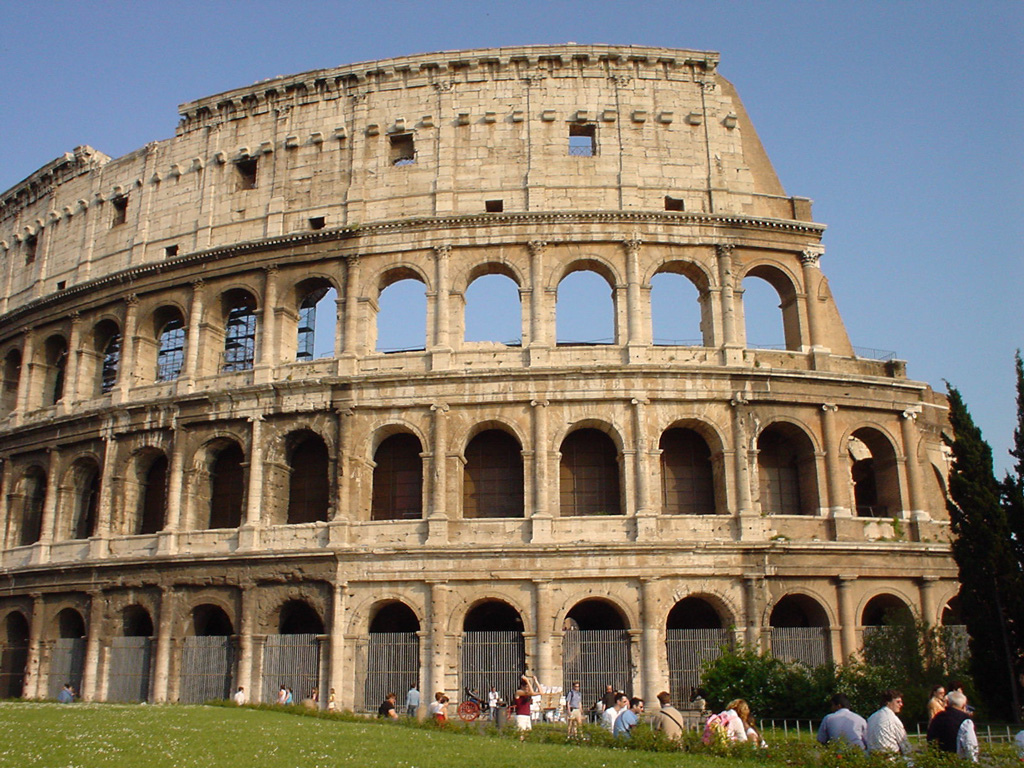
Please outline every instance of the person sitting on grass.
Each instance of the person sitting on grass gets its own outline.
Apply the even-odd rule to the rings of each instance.
[[[638,697],[634,697],[629,700],[630,707],[622,712],[616,719],[613,728],[613,735],[618,738],[629,739],[633,728],[639,723],[644,711],[644,701]]]
[[[395,720],[399,719],[396,707],[397,698],[397,694],[389,691],[378,709],[378,718],[389,718]]]

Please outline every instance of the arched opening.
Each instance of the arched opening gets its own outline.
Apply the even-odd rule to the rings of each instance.
[[[866,604],[862,614],[862,624],[865,628],[870,627],[882,627],[902,624],[913,623],[914,619],[912,612],[903,600],[891,594],[882,594],[874,597]]]
[[[4,358],[2,374],[3,378],[0,388],[0,415],[5,415],[14,411],[17,406],[17,398],[21,374],[22,358],[20,350],[12,349]]]
[[[149,692],[154,630],[153,621],[148,611],[140,605],[132,605],[123,610],[121,616],[121,636],[111,637],[108,657],[108,680],[107,701],[120,702],[147,701]]]
[[[262,701],[270,703],[275,701],[279,688],[283,686],[292,690],[295,703],[312,697],[313,691],[319,687],[320,667],[320,638],[324,633],[324,623],[316,609],[304,600],[287,600],[280,608],[277,635],[268,635],[264,649],[262,680]]]
[[[520,677],[525,672],[525,647],[523,639],[523,621],[518,611],[504,601],[492,599],[477,603],[464,617],[461,656],[460,676],[462,689],[474,690],[484,698],[493,685],[506,701],[511,701],[518,686]]]
[[[226,373],[252,369],[255,361],[257,328],[256,299],[248,292],[241,289],[234,289],[225,293],[222,299],[222,305],[224,328],[224,350],[221,371]]]
[[[412,685],[419,687],[420,658],[419,653],[419,637],[420,623],[412,609],[402,602],[392,601],[378,606],[373,614],[369,624],[366,673],[363,689],[363,710],[372,712],[390,691],[401,697]]]
[[[816,515],[819,509],[815,457],[813,445],[807,436],[796,426],[784,423],[776,423],[765,428],[758,437],[758,473],[761,510],[762,514],[783,515]]]
[[[167,485],[168,458],[162,453],[155,455],[142,476],[142,487],[140,496],[137,528],[132,532],[140,535],[153,534],[163,530],[165,524]]]
[[[295,359],[300,362],[333,356],[335,348],[335,332],[337,316],[337,290],[327,281],[320,278],[301,282],[296,288],[299,296]]]
[[[692,700],[696,691],[701,685],[701,669],[706,663],[721,657],[722,649],[732,644],[732,635],[723,625],[723,620],[714,606],[707,600],[700,597],[691,596],[678,601],[669,613],[666,623],[666,648],[669,667],[670,692],[677,705],[685,707],[686,703]]]
[[[240,446],[234,442],[230,442],[218,451],[211,462],[209,475],[210,497],[209,518],[207,528],[212,529],[237,528],[241,523],[243,506],[245,473],[243,468],[244,454]]]
[[[94,388],[92,395],[103,394],[111,391],[117,383],[119,373],[121,357],[122,336],[117,324],[110,320],[104,320],[97,324],[93,332],[94,353],[96,357],[96,372]]]
[[[615,311],[614,293],[611,279],[593,270],[584,267],[568,273],[558,285],[556,307],[556,337],[558,345],[591,345],[614,344],[616,340]]]
[[[481,275],[472,281],[465,293],[464,338],[465,342],[498,342],[510,346],[521,346],[522,319],[519,287],[511,277],[505,274],[491,273]]]
[[[56,699],[65,684],[70,684],[74,691],[80,692],[83,675],[86,640],[86,632],[85,623],[81,614],[73,608],[64,608],[57,614],[56,621],[57,638],[51,644],[47,694],[48,698]]]
[[[789,350],[801,350],[799,314],[797,302],[797,293],[789,277],[778,269],[765,265],[752,268],[742,282],[742,307],[746,332],[746,347],[751,348],[783,348]]]
[[[583,702],[592,702],[603,694],[607,685],[632,696],[633,665],[627,621],[619,610],[608,601],[596,598],[583,600],[572,607],[563,623],[563,690],[568,690],[574,682],[580,682]]]
[[[232,636],[234,632],[233,624],[225,611],[221,607],[211,604],[202,604],[193,608],[191,615],[192,632],[183,639],[181,671],[179,675],[179,693],[178,698],[181,703],[201,703],[212,700],[229,698],[233,687],[234,671],[236,660],[236,648]]]
[[[48,338],[44,345],[45,374],[42,401],[44,407],[54,405],[64,398],[65,378],[68,350],[66,340],[61,336],[55,335]]]
[[[23,693],[25,673],[28,658],[29,624],[24,615],[18,611],[13,611],[7,615],[4,621],[4,642],[0,650],[0,698],[7,699],[20,698]]]
[[[706,515],[715,513],[714,476],[710,448],[702,436],[692,429],[674,428],[664,432],[660,440],[663,509],[666,514],[687,514]]]
[[[379,444],[374,456],[371,520],[381,520],[418,519],[422,517],[422,449],[419,439],[410,433],[398,433],[388,437]]]
[[[95,535],[100,489],[100,471],[97,463],[89,458],[76,462],[71,471],[72,498],[73,504],[69,537],[73,539],[87,539]]]
[[[613,440],[602,431],[591,428],[583,428],[571,432],[561,443],[560,480],[560,515],[564,517],[587,515],[616,515],[622,513],[619,473],[618,452]]]
[[[186,337],[186,328],[184,320],[181,314],[176,308],[167,307],[159,309],[155,316],[157,346],[156,365],[156,381],[173,381],[179,377],[183,368]]]
[[[811,668],[831,663],[831,649],[828,616],[823,607],[815,600],[805,595],[787,595],[777,602],[772,611],[770,619],[771,635],[771,650],[773,655],[785,661],[798,661]]]
[[[466,447],[463,490],[463,517],[468,518],[505,518],[524,517],[524,472],[521,446],[513,436],[501,430],[491,429],[477,434]]]
[[[652,341],[655,346],[707,346],[703,320],[704,306],[702,292],[689,276],[668,266],[652,277],[650,298],[652,330]]]
[[[426,321],[426,289],[419,277],[410,271],[398,271],[389,276],[397,279],[382,287],[377,318],[376,351],[385,353],[424,350],[427,338]]]
[[[891,444],[879,431],[867,427],[855,431],[848,440],[848,451],[856,512],[860,517],[890,517],[898,515],[902,508],[900,497],[899,479],[895,452]]]
[[[289,476],[289,488],[287,524],[322,522],[327,522],[330,502],[329,459],[328,449],[323,439],[318,435],[306,432],[300,435],[291,450],[288,458]]]
[[[906,603],[900,598],[890,594],[881,594],[874,597],[866,604],[862,613],[861,622],[863,626],[863,655],[866,663],[893,668],[908,669],[919,663],[919,648],[917,628],[914,615]]]
[[[39,541],[41,537],[43,509],[45,505],[47,492],[47,475],[39,466],[33,466],[26,471],[22,481],[23,505],[21,518],[20,535],[17,540],[20,546],[29,545]]]

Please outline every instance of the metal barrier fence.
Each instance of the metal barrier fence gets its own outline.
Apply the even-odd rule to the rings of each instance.
[[[721,656],[723,646],[731,646],[734,634],[724,629],[671,629],[666,631],[666,646],[669,669],[670,693],[677,704],[687,702],[693,689],[701,686],[701,669],[704,664]]]
[[[146,701],[149,695],[150,675],[152,656],[152,639],[147,637],[113,637],[110,642],[107,664],[108,672],[108,684],[106,700],[112,702],[131,702]]]
[[[20,698],[23,692],[25,673],[28,655],[28,645],[0,644],[0,698]]]
[[[86,638],[62,638],[54,641],[51,651],[47,689],[47,697],[55,700],[65,684],[69,683],[77,693],[81,694],[81,685],[83,676],[86,642]]]
[[[525,668],[525,647],[522,633],[518,631],[470,631],[463,634],[461,642],[460,691],[458,696],[461,700],[464,688],[475,689],[484,700],[492,685],[506,701],[511,702],[520,683],[520,678]]]
[[[233,638],[225,636],[192,636],[185,638],[182,646],[180,683],[178,700],[182,703],[202,703],[209,700],[229,698],[231,694],[236,656],[236,646]]]
[[[415,683],[419,688],[419,638],[415,632],[397,632],[393,633],[370,633],[367,649],[367,674],[364,686],[362,710],[374,712],[387,693],[392,692],[398,696],[399,707],[404,703],[404,696],[410,684]]]
[[[771,632],[771,652],[775,657],[785,661],[799,661],[811,668],[831,663],[830,630],[824,627],[772,627]]]
[[[584,706],[588,707],[603,694],[606,684],[631,696],[634,673],[629,632],[624,630],[569,630],[563,634],[563,689],[567,691],[574,681],[580,681]]]
[[[275,703],[280,686],[283,685],[293,690],[295,704],[309,696],[312,690],[320,687],[320,645],[319,636],[314,634],[297,634],[293,635],[267,635],[263,650],[261,701],[265,703]]]

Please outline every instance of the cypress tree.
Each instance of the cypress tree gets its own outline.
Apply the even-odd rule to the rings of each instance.
[[[959,568],[961,614],[970,637],[971,663],[977,689],[994,717],[1016,716],[1016,666],[1021,647],[1014,617],[1018,616],[1024,589],[1001,493],[1003,487],[995,480],[991,448],[974,422],[958,390],[949,385],[948,399],[954,439],[946,441],[952,449],[953,463],[950,474],[948,507],[954,538],[951,549]]]
[[[1013,535],[1012,541],[1019,569],[1024,570],[1024,365],[1019,350],[1015,354],[1017,422],[1014,432],[1014,442],[1009,454],[1016,460],[1011,471],[1007,473],[1002,484],[1003,503],[1008,524]]]

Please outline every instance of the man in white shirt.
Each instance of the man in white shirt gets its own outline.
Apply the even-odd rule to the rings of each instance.
[[[910,747],[905,728],[897,715],[902,708],[903,704],[902,694],[896,690],[890,689],[883,692],[882,697],[882,707],[868,718],[867,725],[867,748],[869,753],[897,753],[905,755],[910,754]]]
[[[627,708],[629,700],[625,693],[620,692],[616,696],[614,706],[606,709],[602,716],[601,725],[610,733],[614,733],[614,728],[616,720],[623,710]]]
[[[237,690],[233,696],[233,699],[237,706],[243,706],[246,702],[246,697],[243,686],[238,686]]]

